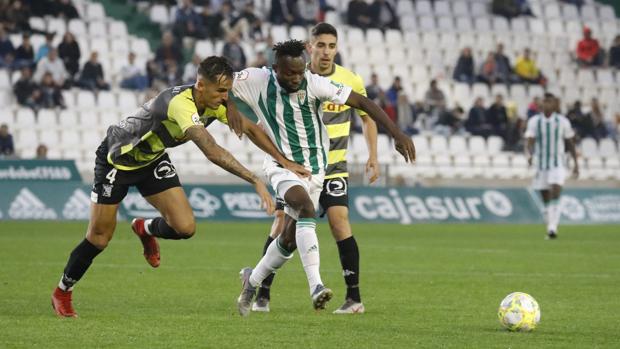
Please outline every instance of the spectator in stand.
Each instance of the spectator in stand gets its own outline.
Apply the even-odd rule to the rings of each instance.
[[[0,26],[0,68],[7,67],[11,67],[13,63],[15,55],[15,49],[5,29],[1,23]]]
[[[565,3],[574,5],[578,7],[580,10],[584,3],[584,0],[560,0],[560,1]]]
[[[13,137],[9,132],[8,125],[3,123],[0,127],[0,158],[5,157],[12,157],[15,153]]]
[[[205,38],[205,32],[201,18],[195,10],[192,0],[183,0],[181,6],[176,10],[175,21],[173,27],[173,31],[177,37],[184,38],[182,37]]]
[[[461,54],[458,59],[453,73],[453,79],[457,81],[467,83],[471,85],[475,82],[474,62],[471,50],[468,46],[462,49]]]
[[[591,133],[591,129],[592,127],[589,119],[586,115],[582,110],[582,105],[580,101],[575,101],[572,107],[568,111],[566,115],[570,122],[577,135],[577,139],[582,139]]]
[[[492,13],[501,16],[505,17],[509,19],[523,15],[533,15],[529,4],[527,0],[493,0],[491,4],[491,9]]]
[[[45,37],[45,43],[42,44],[38,49],[35,58],[35,62],[39,63],[38,62],[45,57],[48,56],[49,51],[53,49],[54,47],[53,42],[54,34],[46,34]]]
[[[517,76],[522,82],[526,83],[539,84],[544,86],[546,82],[545,78],[539,70],[535,61],[531,56],[531,52],[529,48],[525,48],[523,55],[518,57],[516,61],[515,68],[515,72]]]
[[[614,39],[613,43],[609,50],[609,66],[618,69],[620,69],[620,35],[617,35]]]
[[[576,55],[578,64],[582,67],[601,66],[603,62],[604,55],[597,40],[592,37],[592,30],[588,27],[583,27],[583,38],[578,43],[576,51]]]
[[[391,105],[396,106],[398,101],[398,97],[401,93],[403,90],[401,82],[401,78],[397,75],[394,79],[392,84],[385,93],[386,97],[388,101]]]
[[[204,6],[202,12],[200,16],[201,21],[201,25],[204,29],[205,38],[214,40],[219,39],[223,37],[223,33],[222,29],[221,24],[223,20],[223,16],[219,12],[215,12],[208,6]]]
[[[427,109],[433,118],[436,119],[440,113],[446,109],[446,103],[447,105],[445,94],[438,88],[437,81],[433,79],[430,83],[429,89],[426,93],[424,102]]]
[[[473,105],[468,114],[468,117],[465,122],[465,130],[473,135],[481,136],[486,138],[493,134],[493,125],[488,122],[486,109],[485,109],[483,100],[481,97],[477,97]]]
[[[81,53],[79,45],[75,39],[74,35],[70,32],[66,32],[63,37],[62,41],[58,47],[58,55],[62,60],[68,73],[69,73],[70,79],[73,79],[79,70],[79,64]]]
[[[487,111],[486,116],[487,121],[491,124],[492,128],[492,133],[503,138],[506,143],[508,140],[508,116],[506,108],[504,104],[503,97],[501,94],[496,95],[494,103],[491,105]]]
[[[539,96],[535,96],[532,101],[528,106],[527,113],[527,119],[528,119],[542,111],[542,102]]]
[[[480,81],[489,84],[487,85],[492,85],[496,82],[497,78],[497,66],[494,53],[490,51],[486,59],[481,65],[479,70],[478,79]]]
[[[294,9],[297,0],[271,0],[271,9],[269,15],[269,22],[276,25],[286,25],[290,26],[295,25],[303,25],[301,18],[295,16]]]
[[[128,63],[121,68],[121,79],[120,87],[126,89],[142,91],[148,87],[148,80],[144,73],[143,68],[135,62],[136,56],[134,52],[130,52],[128,55]]]
[[[378,97],[378,104],[384,111],[392,122],[397,123],[397,115],[396,106],[391,104],[387,98],[385,92],[381,91]],[[377,125],[378,131],[380,133],[386,134],[387,132],[381,125]]]
[[[457,134],[462,134],[464,131],[463,124],[463,120],[464,112],[463,108],[457,105],[454,109],[450,110],[446,110],[439,114],[439,118],[434,126],[434,131],[440,135],[449,136]]]
[[[14,67],[16,69],[20,69],[25,66],[30,67],[34,67],[34,50],[31,43],[29,33],[22,33],[22,42],[15,52],[15,56]]]
[[[78,84],[81,88],[90,90],[95,92],[99,90],[109,90],[110,86],[106,81],[105,83],[103,68],[101,64],[98,60],[98,51],[92,51],[89,60],[85,63],[79,78]]]
[[[369,5],[363,0],[353,0],[349,2],[347,12],[347,23],[352,26],[364,29],[370,27],[371,27],[372,23],[370,9]]]
[[[505,83],[509,83],[513,81],[513,77],[512,66],[510,60],[504,53],[504,46],[502,43],[498,43],[496,49],[494,56],[495,59],[497,80]]]
[[[367,93],[367,97],[372,100],[376,102],[377,102],[379,96],[383,91],[383,89],[379,86],[378,77],[376,73],[372,73],[371,75],[370,84],[365,87]]]
[[[275,53],[273,50],[273,44],[274,46],[273,37],[269,33],[266,38],[265,45],[266,45],[263,51],[266,59],[268,63],[266,66],[269,67],[275,62]]]
[[[234,71],[239,71],[243,70],[246,66],[246,57],[242,47],[239,43],[239,36],[235,33],[229,33],[227,40],[223,47],[222,52],[222,56],[226,57],[232,66]]]
[[[61,17],[67,20],[67,21],[75,18],[79,18],[79,14],[75,6],[71,2],[71,0],[59,0],[55,2],[55,8],[56,16]]]
[[[299,17],[305,26],[317,24],[317,19],[319,15],[320,7],[319,2],[314,0],[296,0],[295,10],[296,16]]]
[[[33,78],[36,83],[40,83],[42,79],[44,74],[47,72],[51,73],[54,81],[58,86],[64,87],[68,87],[67,81],[68,75],[65,67],[63,62],[58,58],[58,54],[57,49],[53,48],[48,51],[47,56],[43,58],[38,62],[36,70]]]
[[[182,73],[177,64],[175,60],[168,60],[165,65],[165,70],[163,76],[163,83],[167,86],[176,86],[182,84]]]
[[[32,69],[28,66],[24,66],[21,70],[21,75],[18,81],[14,85],[13,90],[19,105],[26,106],[31,108],[36,111],[38,107],[38,102],[40,98],[40,92],[36,83],[32,79]]]
[[[263,51],[257,51],[256,54],[254,61],[253,61],[248,65],[251,67],[260,68],[269,66],[269,64],[265,56]]]
[[[369,8],[372,26],[382,30],[391,29],[400,29],[399,19],[392,5],[388,1],[382,0],[375,0],[370,6]]]
[[[13,33],[19,33],[32,32],[32,29],[29,24],[29,19],[31,15],[28,6],[23,6],[22,1],[18,0],[9,1],[10,4],[3,8],[0,8],[0,11],[2,11],[0,22],[3,22],[6,31]]]
[[[37,160],[44,160],[48,159],[48,147],[44,144],[39,144],[36,149],[36,153],[35,158]]]
[[[167,60],[173,60],[177,63],[177,67],[183,61],[182,47],[176,43],[173,35],[171,31],[166,31],[162,36],[162,41],[160,46],[156,52],[155,61],[159,64],[163,66]]]
[[[182,80],[183,84],[193,84],[196,80],[197,73],[199,65],[202,60],[201,57],[196,54],[194,54],[191,61],[186,64],[183,71]]]
[[[398,125],[401,130],[409,135],[417,134],[418,132],[415,126],[416,118],[413,108],[410,104],[407,96],[404,92],[398,95],[397,110],[397,121]]]
[[[592,125],[592,129],[591,136],[598,141],[608,136],[607,130],[608,129],[605,123],[605,117],[601,107],[597,98],[592,98],[590,105],[591,109],[587,116],[591,121]]]
[[[64,108],[66,107],[61,91],[60,86],[57,85],[52,76],[50,72],[46,72],[43,76],[39,89],[41,94],[40,99],[38,102],[38,106],[42,108],[53,108],[57,107]]]
[[[233,20],[230,24],[231,28],[227,28],[226,29],[228,33],[232,27],[233,31],[237,32],[240,38],[245,38],[246,40],[261,41],[265,40],[262,31],[262,20],[256,15],[253,2],[249,1],[243,5],[239,15],[233,18]]]

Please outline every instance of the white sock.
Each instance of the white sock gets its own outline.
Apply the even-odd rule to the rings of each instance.
[[[73,290],[73,286],[71,287],[67,287],[63,282],[64,273],[62,277],[61,275],[61,278],[59,282],[58,287],[62,290],[66,292],[68,291],[72,291]]]
[[[561,210],[560,203],[558,199],[552,201],[554,208],[554,212],[552,216],[551,215],[551,220],[549,224],[552,231],[556,232],[557,233],[559,223],[561,214]]]
[[[311,295],[317,285],[322,284],[319,270],[320,264],[319,244],[316,234],[316,224],[315,219],[309,218],[300,218],[296,225],[296,242],[303,267],[307,277]]]
[[[549,221],[548,214],[548,207],[546,202],[545,205],[545,206],[542,211],[543,218],[545,225],[547,225]]]
[[[255,287],[259,286],[265,278],[285,264],[287,260],[292,259],[293,253],[287,251],[279,245],[279,238],[277,238],[271,242],[267,249],[265,254],[253,270],[250,276],[249,281],[251,286]]]
[[[152,234],[150,230],[150,225],[153,220],[154,219],[148,219],[144,221],[144,228],[145,232],[149,235],[153,235]]]
[[[557,200],[551,200],[548,204],[548,209],[547,228],[548,232],[552,232],[550,231],[556,232],[557,228],[557,221],[556,217],[558,213],[557,210],[558,212]]]

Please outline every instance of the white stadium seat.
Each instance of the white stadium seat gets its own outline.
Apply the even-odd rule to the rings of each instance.
[[[102,4],[97,2],[90,2],[86,4],[86,16],[90,21],[95,20],[101,20],[105,19],[106,16],[104,8]]]
[[[433,10],[431,2],[427,0],[419,0],[415,2],[415,14],[419,16],[429,16],[433,15]]]
[[[151,21],[161,25],[166,25],[170,23],[169,14],[167,9],[166,6],[157,4],[158,5],[153,5],[150,9],[150,11],[149,16]]]

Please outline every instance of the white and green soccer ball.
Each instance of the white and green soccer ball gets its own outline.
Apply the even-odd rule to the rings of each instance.
[[[520,292],[513,292],[507,296],[501,301],[498,312],[499,322],[506,328],[511,331],[520,331],[525,332],[534,330],[540,321],[541,313],[540,308],[536,300],[528,294]]]

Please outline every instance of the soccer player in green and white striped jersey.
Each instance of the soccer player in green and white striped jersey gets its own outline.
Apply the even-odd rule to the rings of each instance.
[[[556,239],[561,212],[559,201],[566,174],[564,154],[566,149],[572,156],[574,165],[573,174],[576,178],[579,172],[574,140],[575,134],[568,119],[564,116],[556,112],[558,105],[557,99],[551,93],[546,93],[543,102],[543,112],[533,116],[528,122],[525,136],[527,140],[526,151],[529,166],[536,162],[536,172],[532,185],[535,190],[539,190],[545,207],[544,215],[547,225],[547,239]]]
[[[272,68],[249,68],[236,74],[232,91],[235,96],[248,104],[258,117],[266,132],[285,157],[302,165],[312,172],[312,178],[300,178],[290,171],[281,167],[270,156],[265,157],[264,168],[267,177],[277,195],[285,200],[285,231],[269,245],[265,254],[254,269],[246,268],[242,269],[242,291],[237,301],[240,314],[245,316],[249,314],[256,289],[264,279],[290,259],[294,250],[298,249],[308,281],[314,309],[323,309],[333,295],[331,290],[323,286],[319,271],[319,252],[315,218],[328,160],[329,142],[326,127],[322,119],[322,102],[342,104],[365,111],[371,118],[383,126],[394,139],[395,147],[407,161],[415,161],[415,148],[411,139],[397,128],[379,106],[364,96],[352,91],[351,87],[332,81],[307,70],[304,54],[306,44],[296,39],[274,45],[275,62]]]

